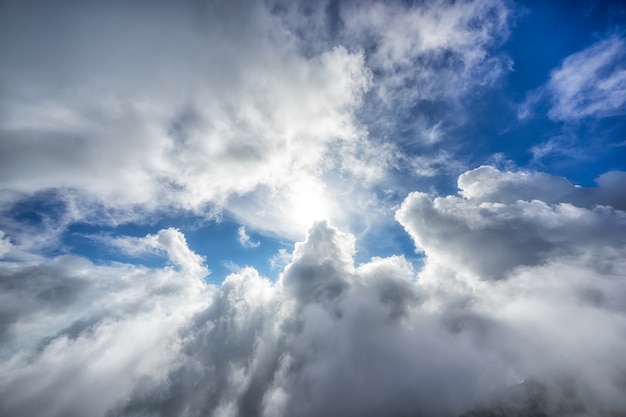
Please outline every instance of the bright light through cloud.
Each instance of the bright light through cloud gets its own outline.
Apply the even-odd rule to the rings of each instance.
[[[228,417],[411,416],[438,417],[507,416],[626,416],[626,145],[626,7],[619,1],[548,2],[511,0],[416,1],[388,0],[188,0],[168,2],[9,0],[0,3],[0,417]]]
[[[327,220],[332,221],[331,205],[323,189],[319,183],[311,180],[303,180],[294,187],[296,191],[290,196],[287,215],[287,221],[294,223],[294,228],[305,232],[314,222],[318,221]]]

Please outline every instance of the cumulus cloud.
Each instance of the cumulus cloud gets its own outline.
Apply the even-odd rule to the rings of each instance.
[[[161,229],[158,233],[139,238],[135,237],[121,236],[110,239],[107,243],[119,249],[127,254],[136,256],[148,253],[164,253],[172,264],[180,269],[183,273],[201,278],[207,275],[210,271],[205,267],[204,263],[205,259],[191,250],[187,245],[186,239],[180,230],[173,228]]]
[[[592,250],[601,251],[603,245],[618,246],[622,240],[624,212],[605,206],[599,206],[588,209],[563,202],[577,197],[581,192],[565,179],[542,173],[526,172],[501,172],[494,168],[485,166],[465,173],[459,177],[460,196],[439,197],[434,199],[423,193],[412,193],[404,202],[396,217],[411,236],[420,250],[424,250],[430,259],[440,257],[457,268],[480,278],[502,279],[513,269],[519,266],[540,264],[555,256],[574,255],[580,251]]]
[[[167,374],[166,370],[181,345],[176,333],[195,313],[206,305],[206,295],[212,291],[194,272],[203,269],[203,265],[178,271],[171,268],[153,269],[125,264],[96,265],[84,258],[73,256],[62,256],[54,258],[20,262],[0,261],[1,339],[0,415],[62,416],[103,415],[116,403],[125,400],[138,382],[163,381]],[[165,230],[160,236],[167,242],[172,263],[180,262],[180,252],[185,250],[170,241],[173,232]]]
[[[397,218],[426,256],[426,264],[418,277],[432,297],[425,302],[430,308],[446,312],[448,326],[456,331],[475,335],[486,350],[495,349],[509,357],[508,365],[500,369],[512,378],[526,382],[514,390],[498,393],[499,399],[484,399],[485,407],[499,407],[513,414],[518,412],[512,404],[524,404],[528,413],[540,406],[547,415],[586,413],[593,415],[612,410],[623,413],[625,405],[620,393],[624,390],[624,367],[619,364],[619,352],[626,342],[622,336],[614,337],[623,329],[625,305],[620,300],[626,288],[624,275],[621,271],[625,246],[626,213],[608,206],[589,205],[592,196],[623,198],[623,190],[599,187],[588,189],[574,187],[562,178],[532,172],[501,172],[488,166],[464,173],[459,179],[460,196],[432,198],[422,193],[410,194],[397,213]],[[567,203],[581,194],[589,197],[582,207]],[[606,179],[619,180],[621,173],[608,173]],[[539,380],[541,398],[535,397]]]
[[[450,124],[463,124],[461,103],[474,89],[493,85],[512,65],[496,48],[507,36],[511,4],[497,0],[414,2],[239,2],[186,0],[174,3],[61,1],[53,5],[35,0],[0,4],[0,406],[0,415],[136,417],[383,415],[470,416],[502,409],[512,415],[536,412],[551,415],[626,413],[624,352],[626,348],[626,225],[625,172],[611,171],[596,178],[597,187],[579,187],[564,178],[531,171],[506,171],[484,166],[460,175],[457,194],[437,197],[419,192],[409,194],[395,215],[424,257],[419,269],[400,254],[357,263],[357,237],[325,219],[356,229],[370,229],[374,215],[389,213],[404,193],[388,186],[403,168],[426,178],[463,169],[449,149],[434,149],[445,143]],[[213,286],[204,280],[212,259],[193,252],[181,230],[169,227],[141,237],[101,235],[102,241],[131,257],[162,256],[166,266],[154,267],[39,251],[78,221],[99,225],[141,221],[168,210],[209,216],[224,209],[243,225],[236,235],[243,247],[255,247],[247,229],[299,240],[290,252],[282,248],[269,262],[281,271],[273,282],[251,267],[232,266],[233,272]],[[622,114],[623,39],[615,35],[565,59],[539,94],[550,98],[550,117],[557,120]],[[403,117],[412,119],[420,132],[410,139],[429,151],[406,156],[402,142],[381,144]]]
[[[460,195],[434,198],[420,193],[409,194],[396,216],[425,255],[424,267],[417,271],[402,255],[375,259],[355,265],[355,237],[324,222],[315,223],[304,241],[297,243],[279,279],[273,283],[248,266],[228,276],[218,287],[209,286],[186,268],[146,268],[123,264],[95,265],[85,259],[65,256],[44,261],[0,264],[3,289],[3,362],[0,383],[2,413],[29,416],[91,415],[122,416],[227,416],[412,415],[451,416],[501,410],[516,414],[540,410],[544,415],[626,413],[623,353],[625,346],[626,307],[625,252],[626,213],[607,206],[581,207],[554,198],[576,188],[562,178],[531,172],[504,172],[484,166],[459,177]],[[131,242],[141,249],[163,248],[174,265],[190,254],[179,231],[168,229]],[[619,173],[609,173],[597,182],[606,185],[621,181]]]

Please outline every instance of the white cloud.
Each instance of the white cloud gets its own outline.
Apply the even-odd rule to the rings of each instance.
[[[312,56],[304,56],[292,46],[294,37],[264,5],[217,2],[204,6],[194,2],[155,6],[145,11],[120,1],[106,7],[90,2],[79,5],[60,4],[51,9],[34,3],[16,3],[6,7],[4,14],[12,17],[2,28],[2,38],[12,40],[2,44],[0,74],[3,85],[9,86],[0,99],[2,142],[1,187],[19,198],[45,189],[76,192],[107,208],[135,214],[135,218],[158,208],[183,209],[205,214],[208,205],[224,206],[230,197],[254,193],[266,187],[285,195],[281,200],[292,201],[299,185],[290,180],[316,181],[318,167],[330,143],[357,140],[361,134],[353,116],[371,79],[360,52],[351,53],[341,46],[327,48]],[[303,235],[301,224],[284,225],[290,237]],[[252,218],[252,225],[264,223]],[[245,30],[231,31],[234,26]]]
[[[455,126],[464,123],[467,114],[461,101],[468,94],[497,83],[512,67],[510,59],[496,49],[508,36],[511,9],[507,3],[497,0],[479,0],[475,1],[453,2],[441,1],[414,3],[396,1],[384,2],[353,2],[341,3],[343,38],[349,45],[358,45],[368,51],[366,62],[375,74],[373,88],[378,100],[365,104],[365,115],[381,133],[398,135],[410,129],[409,139],[421,138],[424,145],[435,144],[450,125]]]
[[[490,86],[511,66],[507,57],[491,55],[508,31],[508,2],[493,0],[415,3],[385,2],[332,4],[208,2],[163,3],[144,10],[123,2],[44,5],[25,1],[4,5],[0,28],[0,71],[3,94],[0,100],[0,202],[3,210],[14,202],[43,195],[63,202],[53,218],[21,231],[10,221],[2,219],[0,238],[0,386],[0,415],[38,416],[232,416],[409,415],[456,416],[496,397],[515,408],[506,393],[531,380],[544,389],[546,402],[536,406],[548,416],[571,408],[585,413],[626,412],[623,353],[626,349],[625,173],[613,171],[599,177],[595,188],[576,187],[564,178],[528,171],[508,172],[485,166],[464,173],[458,180],[459,194],[436,198],[417,191],[407,197],[395,216],[424,255],[424,267],[417,271],[403,256],[379,257],[355,266],[356,237],[325,222],[367,228],[394,204],[376,194],[405,163],[420,176],[433,176],[455,165],[446,151],[409,158],[395,145],[378,146],[357,119],[364,100],[375,96],[392,111],[404,111],[418,102],[456,104],[477,86]],[[171,227],[146,236],[109,238],[107,242],[130,256],[167,255],[168,265],[157,269],[123,263],[97,264],[78,256],[28,256],[76,220],[115,224],[170,209],[204,214],[225,208],[242,223],[237,235],[242,245],[255,246],[245,228],[296,238],[315,220],[306,237],[289,253],[283,249],[269,261],[283,270],[275,283],[251,268],[229,265],[234,270],[218,286],[207,285],[205,259],[191,250],[180,230]],[[624,106],[620,98],[622,38],[613,37],[565,60],[546,87],[555,96],[551,116],[556,119],[613,114]],[[435,114],[419,120],[425,144],[445,143],[446,122]],[[585,70],[577,75],[570,71],[576,65]],[[580,91],[590,100],[577,101]]]
[[[126,400],[136,384],[162,383],[166,380],[169,366],[180,348],[181,342],[177,334],[196,312],[204,308],[212,290],[200,278],[186,270],[177,271],[171,268],[151,269],[126,264],[96,265],[83,258],[72,256],[61,256],[56,258],[33,261],[0,263],[0,305],[1,329],[0,414],[51,416],[104,415],[114,404]]]
[[[240,226],[238,230],[238,240],[241,245],[245,248],[255,248],[260,246],[260,242],[258,241],[252,241],[250,237],[247,233],[244,226]]]
[[[107,243],[121,250],[125,253],[131,255],[136,256],[148,253],[158,253],[165,252],[171,264],[180,268],[181,272],[201,278],[210,273],[204,264],[205,258],[197,254],[188,248],[185,236],[177,229],[173,228],[161,229],[158,233],[139,238],[135,237],[121,236],[113,238],[107,240]]]
[[[557,255],[572,255],[581,250],[601,250],[602,245],[615,246],[619,243],[625,216],[624,212],[601,206],[590,209],[579,207],[563,202],[573,199],[580,191],[565,179],[541,173],[527,172],[502,172],[490,167],[481,167],[461,175],[459,181],[462,197],[450,196],[432,199],[424,193],[412,193],[405,201],[397,214],[397,218],[414,240],[417,247],[424,251],[430,259],[441,259],[444,265],[453,265],[455,269],[483,279],[502,279],[517,266],[540,264]]]
[[[603,117],[622,114],[626,100],[626,68],[623,63],[626,57],[626,45],[623,38],[616,36],[612,36],[607,39],[600,41],[588,48],[565,59],[560,67],[552,72],[550,78],[548,86],[553,97],[553,106],[549,113],[550,117],[557,120],[568,120],[591,116]]]
[[[3,357],[0,385],[1,413],[27,416],[120,415],[198,416],[209,414],[235,416],[393,415],[400,414],[457,415],[494,399],[520,413],[520,381],[533,381],[544,393],[545,401],[525,399],[547,415],[557,415],[559,407],[575,407],[591,414],[604,410],[625,412],[622,353],[626,345],[622,330],[626,324],[623,239],[626,214],[607,208],[587,209],[560,202],[548,203],[535,199],[546,195],[545,187],[562,187],[563,180],[542,174],[501,172],[483,167],[462,177],[465,195],[433,199],[420,193],[409,196],[398,213],[399,219],[426,254],[425,267],[418,272],[401,256],[374,259],[354,266],[355,238],[323,222],[316,223],[304,241],[295,245],[291,259],[277,282],[268,281],[251,268],[242,268],[213,289],[185,270],[140,268],[123,264],[98,266],[78,257],[60,257],[37,264],[0,263],[2,291]],[[136,241],[175,248],[185,237],[171,230]],[[621,174],[612,173],[597,182],[606,186],[621,183]],[[483,180],[489,192],[476,191]],[[517,184],[521,200],[511,197]]]
[[[397,94],[401,91],[408,91],[410,101],[421,99],[432,99],[441,96],[458,97],[477,84],[489,84],[498,78],[506,68],[508,61],[489,56],[489,48],[508,35],[508,9],[502,1],[480,1],[451,3],[439,1],[412,7],[395,2],[374,2],[370,4],[349,4],[344,14],[347,37],[356,37],[374,44],[374,51],[367,60],[374,70],[383,72],[381,94]],[[407,84],[414,88],[406,88]]]
[[[51,189],[74,210],[68,218],[44,234],[54,237],[70,222],[80,220],[112,224],[144,218],[161,210],[189,210],[204,216],[225,209],[254,229],[299,240],[313,220],[327,219],[353,229],[344,211],[357,214],[365,201],[377,212],[371,189],[385,181],[401,156],[397,148],[370,139],[359,117],[382,104],[379,99],[369,110],[362,108],[368,90],[374,88],[391,112],[420,100],[456,101],[478,85],[491,85],[507,67],[507,58],[491,55],[492,48],[508,35],[508,6],[499,0],[413,5],[387,3],[326,5],[237,3],[217,1],[204,4],[191,0],[174,4],[161,4],[146,10],[125,2],[61,4],[52,9],[36,1],[12,3],[4,8],[0,37],[10,40],[0,45],[0,82],[7,86],[0,99],[1,203],[7,205]],[[437,118],[424,117],[424,141],[436,143],[447,129]],[[339,199],[345,201],[341,210],[330,203]],[[305,30],[316,25],[322,32]]]
[[[272,270],[276,269],[278,268],[282,270],[285,266],[289,264],[292,258],[291,254],[285,249],[281,247],[276,254],[269,259],[269,263]]]
[[[519,117],[526,118],[532,113],[532,109],[538,105],[542,100],[549,99],[551,106],[547,114],[551,119],[559,121],[573,121],[588,117],[603,117],[618,116],[624,114],[626,99],[626,67],[624,63],[626,56],[626,44],[623,37],[616,35],[612,35],[579,52],[573,54],[564,59],[561,65],[553,70],[546,85],[529,93],[525,102],[520,108]]]
[[[490,166],[483,166],[466,172],[459,177],[458,184],[461,196],[478,203],[486,202],[510,203],[520,200],[539,200],[550,203],[557,201],[574,190],[574,186],[566,179],[539,172],[527,171],[510,172],[506,171],[500,171]]]

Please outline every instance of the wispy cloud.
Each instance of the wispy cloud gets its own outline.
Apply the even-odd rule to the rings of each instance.
[[[626,44],[622,37],[614,35],[593,45],[586,49],[570,56],[563,61],[562,65],[551,73],[548,87],[552,95],[553,105],[549,112],[550,117],[557,120],[570,120],[590,116],[603,117],[623,114],[625,110],[626,98]]]
[[[260,246],[260,242],[251,240],[250,236],[248,235],[244,226],[240,226],[238,230],[238,240],[241,245],[245,248],[255,248]]]
[[[559,121],[576,121],[586,117],[606,117],[622,115],[626,110],[626,44],[624,38],[618,35],[613,35],[599,41],[587,48],[564,59],[561,65],[553,70],[546,85],[528,94],[526,101],[520,108],[519,117],[523,119],[532,114],[534,109],[541,101],[546,100],[551,104],[547,115],[552,119]]]

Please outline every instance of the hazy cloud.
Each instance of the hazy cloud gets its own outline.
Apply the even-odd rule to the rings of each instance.
[[[116,403],[125,399],[138,382],[162,381],[180,345],[180,341],[176,336],[179,328],[190,319],[192,314],[202,308],[211,289],[195,273],[200,267],[178,271],[171,268],[151,269],[125,264],[95,265],[86,259],[73,256],[62,256],[37,262],[0,262],[2,342],[0,353],[2,359],[0,383],[0,415],[77,416],[88,414],[104,416]],[[176,263],[180,253],[173,250],[170,255]]]
[[[350,52],[340,46],[330,46],[314,56],[303,56],[292,46],[294,34],[282,25],[279,19],[261,4],[217,2],[182,2],[175,5],[158,4],[146,10],[123,2],[106,4],[62,2],[52,7],[36,2],[7,2],[3,7],[0,77],[3,87],[0,127],[3,136],[1,174],[5,198],[19,198],[47,189],[72,190],[105,207],[133,212],[169,208],[206,212],[206,204],[224,206],[230,196],[251,193],[263,186],[280,191],[282,202],[292,203],[301,185],[293,180],[316,182],[315,172],[331,141],[353,141],[361,135],[352,115],[369,83],[370,75],[360,52]],[[306,229],[283,221],[283,233],[300,236]],[[264,226],[264,221],[250,218],[251,223]]]

